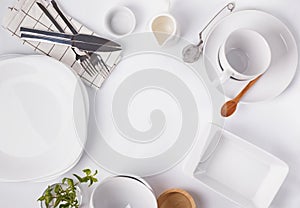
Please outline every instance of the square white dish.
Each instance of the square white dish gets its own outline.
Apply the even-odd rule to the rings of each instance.
[[[269,153],[231,133],[215,125],[211,125],[209,132],[209,138],[206,147],[203,152],[203,154],[199,154],[199,151],[193,151],[184,170],[195,179],[204,184],[213,190],[242,207],[251,208],[265,208],[269,207],[277,192],[287,176],[289,169],[287,164]]]

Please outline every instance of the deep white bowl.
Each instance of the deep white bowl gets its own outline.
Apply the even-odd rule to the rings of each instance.
[[[106,179],[96,187],[92,194],[91,198],[90,207],[93,208],[128,208],[126,207],[134,208],[139,208],[143,207],[152,208],[157,208],[157,203],[156,198],[152,190],[148,184],[144,181],[139,179],[135,179],[134,177],[122,177],[116,176],[118,177],[111,177]]]

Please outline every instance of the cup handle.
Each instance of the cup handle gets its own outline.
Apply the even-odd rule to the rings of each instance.
[[[225,83],[233,74],[232,72],[228,70],[224,70],[219,78],[217,78],[213,81],[213,85],[216,87]]]

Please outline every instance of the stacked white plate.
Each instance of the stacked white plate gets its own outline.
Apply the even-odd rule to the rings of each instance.
[[[43,56],[23,56],[18,55],[2,57],[0,63],[0,95],[1,99],[0,106],[0,164],[1,168],[0,175],[0,181],[11,182],[48,180],[66,172],[78,162],[82,154],[86,140],[88,112],[87,95],[84,87],[82,83],[70,69],[61,63],[51,58]]]

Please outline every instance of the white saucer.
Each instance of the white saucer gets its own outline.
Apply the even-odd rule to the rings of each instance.
[[[214,26],[208,36],[205,42],[204,53],[204,61],[206,66],[207,64],[208,60],[212,63],[218,74],[221,72],[218,61],[218,52],[219,48],[225,40],[228,35],[234,30],[244,28],[251,29],[260,33],[267,41],[270,47],[272,55],[271,65],[265,74],[261,78],[242,99],[243,102],[258,102],[272,99],[281,94],[288,86],[294,77],[298,63],[298,52],[296,43],[294,37],[285,24],[270,14],[261,11],[253,10],[246,10],[234,13],[226,17]],[[232,79],[223,84],[225,95],[230,98],[235,97],[238,93],[248,82],[246,81],[236,81]]]
[[[168,47],[160,47],[152,33],[143,33],[130,35],[121,40],[125,46],[123,58],[114,71],[106,81],[102,88],[95,93],[95,98],[91,100],[91,116],[89,124],[89,137],[86,148],[86,153],[100,166],[114,173],[123,173],[136,175],[144,177],[159,174],[171,168],[180,162],[187,154],[198,139],[205,143],[206,137],[202,135],[202,131],[209,122],[223,123],[219,112],[220,107],[224,102],[224,95],[215,89],[210,82],[202,61],[198,62],[194,65],[186,64],[182,61],[181,54],[182,48],[189,43],[182,40],[176,45]]]
[[[82,154],[86,139],[87,127],[87,116],[88,110],[85,105],[83,92],[76,76],[64,65],[48,57],[42,56],[22,56],[14,58],[10,56],[2,57],[0,74],[1,74],[0,94],[3,99],[1,103],[1,112],[2,116],[0,120],[2,130],[1,135],[0,163],[4,171],[0,171],[0,181],[40,181],[49,180],[67,171],[76,164]]]

